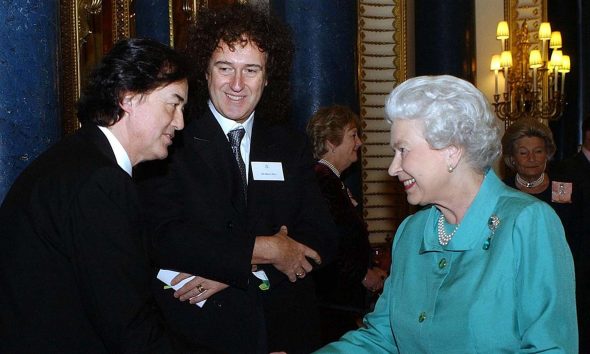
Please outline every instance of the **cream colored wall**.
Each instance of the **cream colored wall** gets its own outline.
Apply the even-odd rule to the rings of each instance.
[[[477,65],[476,80],[476,84],[479,89],[484,92],[490,101],[493,102],[494,84],[494,73],[489,70],[492,54],[500,54],[500,44],[495,35],[497,23],[504,19],[504,0],[478,0],[475,2],[476,24],[476,59]],[[500,91],[504,84],[501,72],[499,75],[499,83]]]
[[[501,46],[495,35],[497,23],[504,19],[504,0],[478,0],[475,2],[476,24],[476,60],[477,64],[476,79],[476,85],[486,96],[490,102],[493,102],[494,86],[494,73],[489,69],[492,55],[500,53]],[[500,164],[503,159],[499,159],[493,166],[496,173],[501,174]],[[501,91],[504,86],[504,81],[501,73],[499,73],[499,80],[498,84]],[[503,130],[504,124],[500,124]]]

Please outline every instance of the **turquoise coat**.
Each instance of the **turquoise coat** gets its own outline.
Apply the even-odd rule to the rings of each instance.
[[[373,312],[365,317],[364,322],[367,328],[349,332],[338,341],[321,349],[316,353],[400,353],[407,354],[430,353],[577,353],[578,343],[573,262],[559,219],[551,207],[535,198],[506,186],[490,170],[486,175],[481,188],[449,244],[443,247],[438,242],[436,227],[440,211],[432,205],[407,218],[399,227],[393,244],[391,273]],[[487,225],[494,214],[500,222],[495,228]]]

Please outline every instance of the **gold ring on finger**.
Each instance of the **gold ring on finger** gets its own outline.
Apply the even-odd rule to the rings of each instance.
[[[205,290],[203,286],[201,285],[203,284],[199,284],[195,286],[197,287],[196,288],[199,294],[204,292]]]

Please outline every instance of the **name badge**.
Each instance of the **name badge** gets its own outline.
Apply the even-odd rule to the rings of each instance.
[[[258,162],[252,161],[251,164],[253,179],[263,181],[284,181],[283,171],[281,162]]]

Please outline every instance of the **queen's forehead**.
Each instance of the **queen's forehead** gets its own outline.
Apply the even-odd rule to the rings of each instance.
[[[420,140],[424,140],[423,130],[424,126],[422,121],[418,119],[398,119],[393,121],[391,126],[390,133],[390,145],[394,147],[412,141]]]

